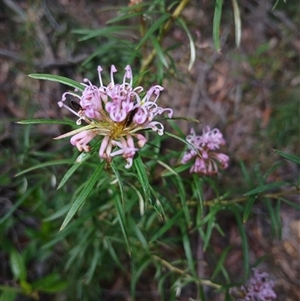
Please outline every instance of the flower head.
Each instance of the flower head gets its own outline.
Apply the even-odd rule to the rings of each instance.
[[[110,73],[111,81],[107,86],[104,87],[101,74],[102,70],[101,66],[98,66],[98,71],[100,86],[93,85],[87,78],[83,80],[84,89],[81,95],[74,92],[66,92],[62,95],[62,99],[58,102],[58,106],[66,108],[79,117],[76,124],[80,125],[83,120],[87,125],[78,130],[67,133],[56,138],[57,139],[72,136],[71,143],[77,147],[79,151],[90,152],[89,142],[97,136],[103,136],[99,151],[99,156],[104,159],[110,162],[114,156],[121,155],[127,160],[126,168],[131,167],[135,153],[148,141],[140,132],[146,129],[151,129],[161,135],[164,133],[164,127],[160,122],[152,120],[158,115],[167,112],[170,119],[173,113],[172,109],[168,108],[162,108],[157,105],[157,100],[163,87],[156,85],[151,87],[148,91],[144,91],[143,87],[139,86],[134,88],[132,85],[133,81],[132,71],[130,65],[126,66],[122,83],[115,83],[114,78],[114,73],[118,71],[113,64]],[[79,99],[75,106],[68,106],[65,102],[68,94]]]
[[[247,283],[239,288],[231,288],[229,292],[232,296],[236,298],[237,301],[271,301],[276,299],[277,297],[273,290],[274,282],[268,279],[269,277],[268,273],[262,272],[256,269],[253,269],[253,275]]]
[[[226,169],[228,166],[229,157],[227,155],[218,152],[219,147],[225,144],[222,133],[216,128],[211,130],[207,125],[203,130],[202,135],[196,135],[195,129],[191,129],[190,134],[186,138],[187,142],[190,144],[189,149],[184,155],[181,161],[183,165],[190,161],[194,160],[194,165],[191,167],[190,172],[199,173],[199,174],[208,175],[216,174],[219,168]]]

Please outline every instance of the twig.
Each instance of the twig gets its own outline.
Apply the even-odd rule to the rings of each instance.
[[[152,258],[164,266],[171,271],[181,275],[184,276],[186,276],[192,278],[197,282],[202,285],[205,285],[219,289],[221,288],[221,285],[215,283],[209,280],[208,280],[197,278],[194,277],[185,271],[176,267],[167,261],[163,259],[156,255],[152,255]]]

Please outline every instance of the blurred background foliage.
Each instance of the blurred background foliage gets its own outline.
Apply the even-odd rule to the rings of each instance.
[[[299,158],[293,156],[299,155],[299,93],[300,88],[299,59],[300,48],[299,29],[300,11],[298,1],[278,1],[274,9],[275,1],[162,1],[103,1],[33,0],[21,1],[3,0],[0,7],[1,159],[1,187],[0,210],[1,235],[0,264],[0,301],[21,300],[231,300],[226,290],[230,285],[243,283],[252,267],[260,264],[275,280],[278,300],[296,300],[299,296],[299,183]],[[166,124],[166,131],[184,139],[192,125],[200,133],[206,124],[221,129],[227,142],[225,151],[231,158],[230,167],[218,177],[198,177],[179,167],[185,145],[169,136],[151,137],[151,142],[140,152],[150,184],[150,202],[145,202],[144,191],[145,184],[137,176],[135,167],[128,171],[124,169],[122,160],[113,160],[117,174],[106,168],[76,216],[64,230],[58,231],[72,203],[85,187],[99,165],[97,155],[82,163],[66,184],[57,190],[59,184],[78,156],[78,152],[66,141],[52,141],[55,137],[71,128],[66,125],[18,125],[17,121],[30,118],[73,119],[68,113],[58,108],[57,104],[67,87],[57,83],[33,80],[26,75],[33,73],[49,73],[65,76],[80,82],[86,77],[98,83],[96,68],[99,64],[105,68],[107,84],[110,64],[115,64],[120,71],[130,63],[139,83],[149,87],[157,82],[166,88],[160,99],[160,105],[174,108],[175,115],[198,119],[200,124],[179,120]],[[178,176],[166,167],[166,163],[179,172]],[[123,204],[119,191],[124,195]]]

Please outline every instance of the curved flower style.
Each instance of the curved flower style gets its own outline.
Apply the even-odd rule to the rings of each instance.
[[[152,120],[158,115],[168,111],[168,117],[171,118],[173,114],[173,110],[169,108],[162,108],[157,105],[157,100],[163,87],[156,85],[151,87],[146,93],[141,86],[132,88],[133,78],[131,68],[128,64],[125,69],[125,73],[121,84],[115,83],[113,75],[117,70],[113,64],[110,73],[111,77],[111,82],[106,86],[103,85],[101,74],[103,69],[98,65],[98,71],[100,86],[95,86],[87,79],[83,79],[85,88],[81,95],[71,92],[66,92],[62,95],[62,99],[58,102],[58,106],[66,108],[79,117],[76,124],[80,125],[83,120],[87,125],[77,130],[67,133],[56,138],[57,139],[73,136],[71,139],[71,144],[77,147],[79,151],[90,152],[89,142],[97,136],[103,136],[99,151],[99,156],[104,159],[110,162],[114,156],[121,155],[126,159],[127,163],[125,167],[129,168],[132,166],[134,155],[140,148],[144,146],[147,140],[140,132],[145,129],[151,129],[161,135],[165,132],[162,123]],[[69,106],[64,103],[68,94],[79,99],[79,102],[74,102]],[[135,147],[134,137],[137,142]]]
[[[182,165],[192,160],[195,160],[195,164],[191,167],[190,172],[206,175],[212,175],[218,173],[219,167],[223,169],[228,168],[229,157],[222,153],[217,152],[220,146],[224,145],[225,141],[221,132],[216,128],[211,130],[209,126],[206,126],[203,130],[203,135],[196,135],[195,130],[191,128],[190,135],[186,136],[186,140],[190,143],[189,149],[184,155],[181,161]]]
[[[277,297],[273,290],[274,282],[268,279],[269,277],[268,273],[258,271],[257,269],[253,269],[253,274],[252,278],[248,281],[246,285],[244,285],[239,288],[231,288],[229,292],[233,297],[235,297],[237,301],[271,301],[276,299]]]

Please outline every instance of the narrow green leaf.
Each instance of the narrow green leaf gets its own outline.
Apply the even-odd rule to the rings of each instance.
[[[237,223],[238,228],[241,238],[243,254],[244,262],[244,270],[246,277],[247,279],[249,275],[249,250],[248,241],[245,229],[241,219],[240,214],[237,209],[238,208],[232,207],[232,209],[234,212]]]
[[[16,122],[16,123],[21,124],[61,124],[74,126],[75,124],[75,122],[73,121],[64,120],[46,119],[27,119],[29,120],[24,120]]]
[[[177,223],[179,219],[182,215],[183,213],[182,211],[178,211],[172,218],[167,220],[162,227],[161,227],[155,232],[150,241],[150,243],[155,241],[158,239],[172,227]]]
[[[70,204],[68,204],[60,208],[52,214],[46,218],[42,220],[45,222],[47,222],[52,221],[61,217],[66,214],[69,210],[70,208]]]
[[[277,200],[276,203],[275,212],[275,216],[277,227],[277,234],[280,241],[282,237],[282,231],[281,214],[281,200]]]
[[[150,36],[151,41],[158,57],[162,64],[167,68],[169,67],[168,62],[167,62],[163,52],[163,50],[160,44],[155,36]]]
[[[274,182],[276,183],[271,183],[263,185],[252,190],[244,194],[243,195],[243,196],[247,196],[256,195],[271,189],[277,188],[287,184],[286,182]]]
[[[83,37],[78,40],[80,41],[85,41],[99,36],[103,36],[110,37],[112,34],[117,33],[117,34],[124,33],[125,35],[125,29],[135,29],[132,27],[126,26],[122,25],[124,26],[112,26],[104,27],[100,29],[95,30],[87,29],[78,29],[71,31],[76,34],[81,34]]]
[[[236,46],[238,47],[240,46],[241,38],[241,19],[239,7],[237,0],[232,0],[233,10],[234,14],[235,30],[235,36]]]
[[[11,250],[10,251],[10,264],[12,272],[16,280],[25,281],[26,281],[27,275],[26,268],[24,260],[22,256],[19,252],[14,249],[13,249]]]
[[[103,239],[103,245],[105,245],[111,257],[115,264],[119,267],[122,272],[127,272],[126,268],[122,262],[120,260],[119,256],[116,252],[112,243],[111,242],[110,238],[106,236],[104,236]]]
[[[74,88],[80,91],[83,91],[85,87],[84,85],[77,82],[73,80],[62,76],[49,74],[30,74],[29,77],[36,79],[43,80],[47,80],[61,83]]]
[[[88,271],[86,275],[86,279],[85,282],[86,284],[90,284],[90,282],[91,282],[96,269],[98,263],[101,256],[101,254],[99,248],[99,243],[96,242],[95,244],[94,251],[94,255],[92,261],[90,262]]]
[[[241,161],[239,161],[242,172],[246,182],[249,187],[251,187],[252,183],[252,181],[249,173],[243,161],[239,160]]]
[[[184,223],[180,223],[180,227],[181,231],[182,241],[185,252],[186,257],[189,269],[192,275],[196,276],[196,271],[195,271],[193,254],[190,243],[189,238],[188,231],[185,225],[182,224]]]
[[[36,169],[43,168],[49,166],[59,165],[66,164],[70,164],[74,163],[73,160],[58,160],[56,161],[51,161],[39,164],[35,166],[31,167],[16,174],[15,177],[17,177],[24,174]]]
[[[252,208],[255,202],[255,197],[252,197],[248,199],[245,205],[245,207],[243,215],[243,223],[245,223],[248,219],[249,216],[252,211]]]
[[[225,248],[220,256],[217,264],[215,268],[212,276],[211,279],[212,280],[214,279],[224,266],[223,265],[226,258],[228,254],[230,249],[231,249],[231,246],[229,246]]]
[[[188,37],[190,45],[190,59],[188,67],[189,72],[192,68],[196,59],[196,49],[194,41],[189,29],[185,22],[184,22],[182,18],[178,18],[177,20],[182,27],[185,31]]]
[[[143,15],[144,11],[142,10],[132,13],[127,13],[117,17],[111,19],[105,24],[110,24],[122,21],[124,20],[133,18],[138,17]],[[131,10],[133,10],[136,8],[134,7],[139,8],[139,5],[134,5],[136,6],[130,6]]]
[[[177,175],[182,172],[190,168],[191,168],[192,164],[188,164],[190,163],[182,165],[181,165],[175,168],[168,170],[162,172],[161,176],[163,177],[167,177]]]
[[[99,178],[100,175],[102,171],[104,165],[104,161],[99,164],[99,166],[91,177],[87,182],[86,185],[82,191],[72,205],[67,215],[64,220],[60,229],[60,231],[64,229],[82,205],[90,193]]]
[[[110,164],[111,167],[116,176],[117,181],[119,185],[121,197],[122,204],[124,205],[125,201],[124,195],[123,184],[119,173],[113,161]]]
[[[134,160],[134,165],[137,172],[138,178],[142,186],[143,191],[144,193],[144,197],[146,202],[149,201],[150,197],[150,186],[147,174],[144,163],[142,161],[139,155],[137,154],[135,159]]]
[[[215,216],[212,217],[214,218],[209,219],[207,225],[206,231],[203,244],[203,250],[206,251],[207,247],[208,247],[212,232],[215,220]]]
[[[299,211],[300,211],[300,205],[288,200],[284,198],[279,198],[279,199],[292,207]]]
[[[105,55],[110,52],[111,49],[116,49],[119,45],[120,47],[120,43],[117,44],[117,42],[114,38],[113,40],[108,41],[104,44],[103,44],[90,55],[82,62],[82,66],[84,66],[96,57],[101,57],[104,55]]]
[[[131,254],[131,251],[128,238],[127,231],[127,227],[125,215],[124,209],[121,203],[120,199],[117,194],[114,198],[115,208],[116,206],[118,218],[125,241],[127,248],[129,254]]]
[[[279,150],[273,149],[273,151],[286,159],[295,163],[299,165],[300,165],[300,157],[299,157],[295,155],[285,153]]]
[[[58,187],[57,186],[57,190],[61,188],[68,180],[73,174],[80,166],[82,164],[76,163],[75,163],[66,173],[62,179]]]
[[[146,258],[144,261],[140,262],[139,263],[139,267],[136,271],[134,268],[131,277],[131,297],[135,298],[136,288],[136,286],[137,282],[141,275],[144,270],[148,267],[151,262],[151,260],[150,258]]]
[[[65,289],[67,285],[67,282],[61,280],[60,275],[56,273],[51,273],[53,274],[50,274],[41,279],[39,279],[33,282],[32,285],[32,289],[48,293],[52,293],[59,292]]]
[[[200,213],[200,217],[203,218],[204,212],[204,206],[203,191],[202,187],[203,183],[202,179],[199,179],[199,175],[193,174],[193,181],[192,185],[193,193],[196,199],[198,200],[199,204],[198,209],[199,207]]]
[[[154,22],[140,41],[138,45],[136,46],[136,50],[137,50],[144,44],[146,40],[150,38],[151,35],[163,25],[165,21],[171,17],[170,14],[163,14],[159,19]]]
[[[36,188],[35,185],[34,187],[30,187],[26,192],[18,197],[18,201],[12,205],[7,213],[1,218],[0,219],[0,225],[6,221],[15,211],[27,198],[27,197],[31,195]],[[38,183],[34,183],[37,185],[38,185]]]
[[[196,227],[199,228],[206,223],[210,221],[208,220],[215,219],[215,216],[217,213],[221,208],[220,206],[216,204],[216,205],[211,206],[210,208],[210,212],[204,216],[204,218],[198,221],[197,219],[196,223],[197,221]]]
[[[128,225],[130,230],[131,228],[131,231],[135,232],[137,238],[141,244],[145,249],[145,250],[149,250],[149,246],[147,241],[141,230],[138,225],[134,220],[133,218],[129,217],[128,218]]]
[[[193,145],[189,143],[184,139],[176,135],[172,134],[168,132],[165,132],[165,134],[182,142],[188,146],[196,150],[197,152],[197,150]]]
[[[186,195],[184,186],[182,180],[182,178],[178,176],[173,177],[173,181],[176,186],[178,190],[179,196],[181,203],[182,208],[184,213],[187,225],[189,225],[191,224],[191,220],[190,211],[186,201]]]
[[[220,27],[222,12],[223,0],[216,0],[215,4],[215,8],[213,22],[213,39],[215,47],[218,52],[220,52],[221,48],[220,45]]]
[[[275,237],[278,232],[278,227],[280,227],[281,226],[277,224],[276,214],[271,202],[269,199],[265,199],[264,202],[266,205],[268,209],[269,214],[271,223],[271,228],[272,236]]]

